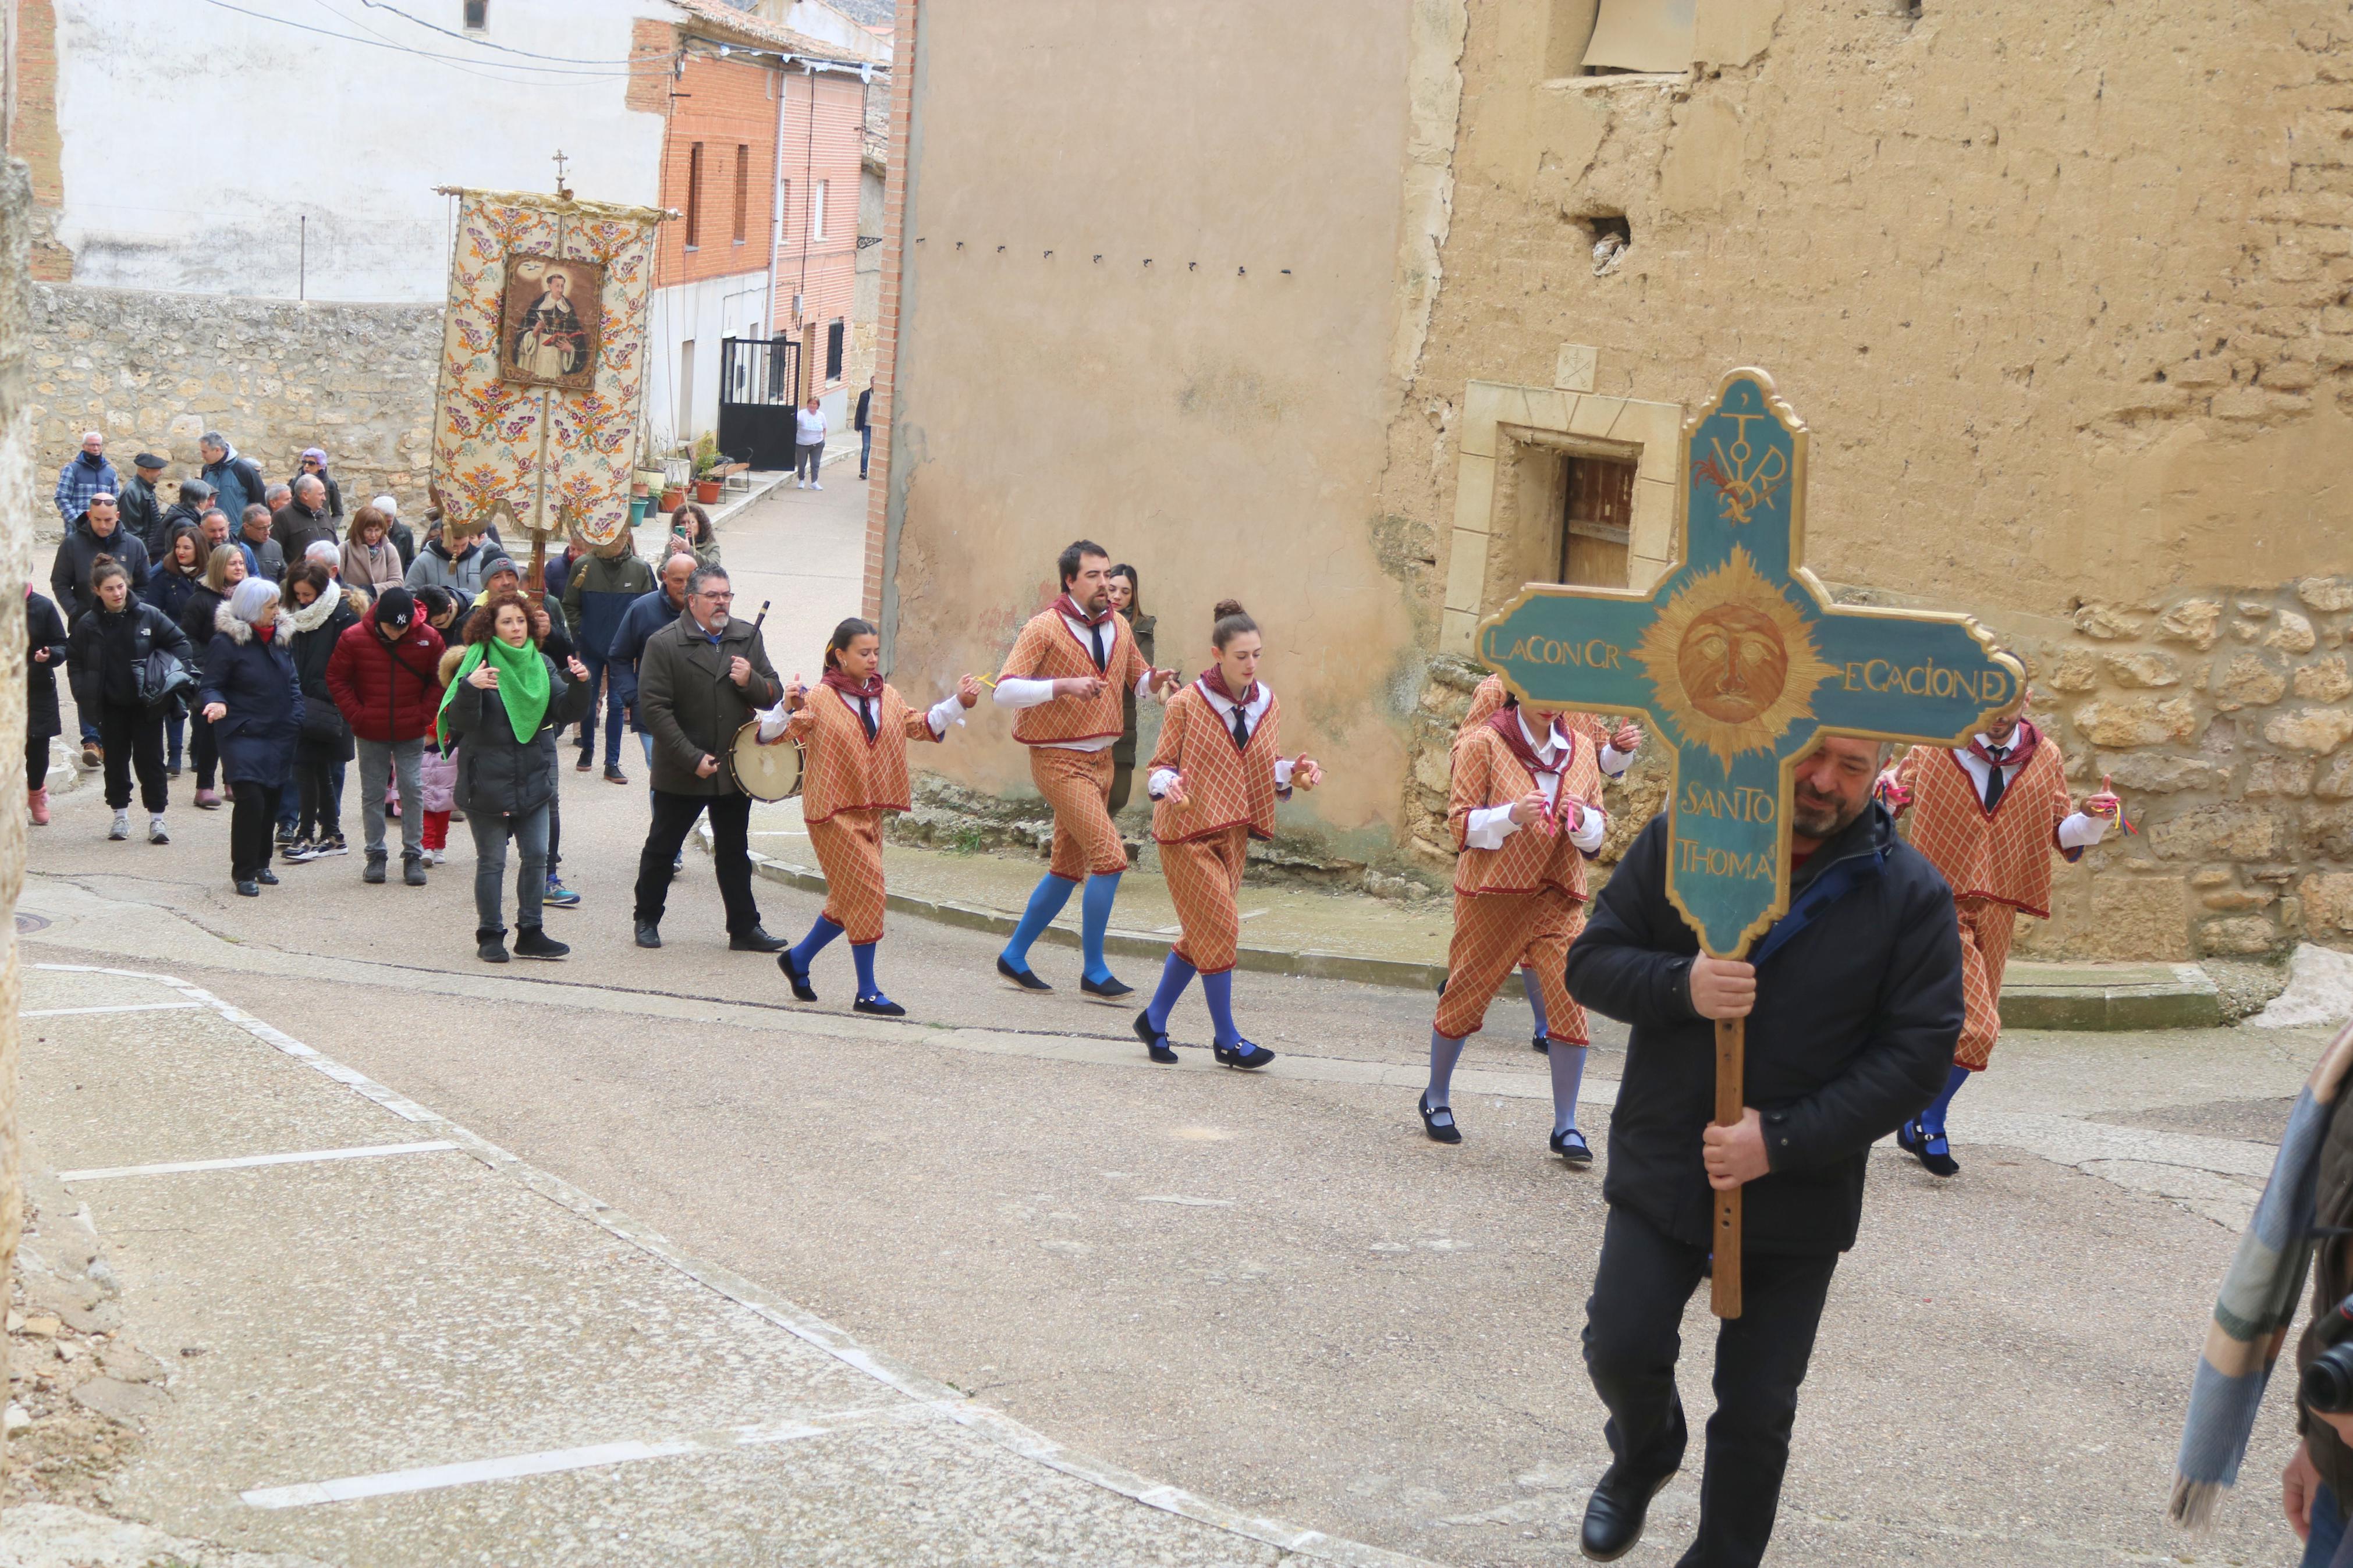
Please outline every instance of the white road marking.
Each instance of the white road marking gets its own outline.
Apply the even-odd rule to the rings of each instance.
[[[681,1438],[652,1442],[623,1441],[248,1490],[239,1495],[248,1506],[276,1510],[425,1491],[664,1458],[824,1436],[848,1426],[876,1422],[901,1423],[927,1413],[916,1406],[857,1409],[738,1427]]]
[[[58,1181],[72,1183],[136,1176],[181,1173],[370,1158],[413,1153],[456,1151],[459,1145],[445,1140],[400,1144],[365,1146],[129,1166],[79,1169],[58,1173]]]
[[[77,1016],[191,1009],[202,1006],[199,1003],[185,1000],[176,1002],[99,1005],[35,1010],[21,1013],[20,1016],[26,1019]]]
[[[1211,1207],[1216,1206],[1233,1206],[1233,1200],[1184,1195],[1142,1195],[1136,1200],[1145,1203],[1163,1204],[1187,1206]]]

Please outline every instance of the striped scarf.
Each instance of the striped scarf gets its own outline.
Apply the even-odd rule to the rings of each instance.
[[[2173,1521],[2193,1530],[2208,1525],[2222,1491],[2235,1484],[2270,1375],[2295,1315],[2315,1246],[2316,1189],[2321,1150],[2353,1057],[2353,1025],[2348,1026],[2321,1057],[2290,1113],[2271,1176],[2223,1282],[2195,1374],[2168,1510]]]

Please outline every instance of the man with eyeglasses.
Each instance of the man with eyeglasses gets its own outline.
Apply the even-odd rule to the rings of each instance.
[[[724,762],[727,752],[744,723],[780,700],[784,690],[753,625],[731,617],[733,593],[724,570],[702,565],[687,579],[684,613],[646,640],[640,658],[637,695],[641,724],[651,738],[652,821],[641,855],[635,891],[635,940],[641,948],[661,947],[659,929],[675,864],[686,836],[706,810],[711,817],[716,873],[724,905],[732,951],[773,953],[790,944],[765,931],[754,896],[748,848],[750,798],[737,788]]]

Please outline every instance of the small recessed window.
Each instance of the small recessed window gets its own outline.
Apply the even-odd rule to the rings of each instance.
[[[812,196],[809,226],[809,236],[812,240],[822,240],[825,237],[826,209],[829,181],[821,180],[816,183]]]
[[[828,383],[839,382],[842,376],[845,343],[845,322],[837,318],[828,324],[827,332],[825,371],[825,378]]]
[[[465,28],[470,30],[486,30],[488,0],[462,0],[462,22]]]
[[[733,242],[738,246],[746,242],[747,233],[749,195],[748,187],[748,174],[750,163],[748,144],[737,144],[735,148],[735,165],[733,187],[733,200],[734,204]]]
[[[1558,580],[1567,584],[1621,588],[1630,585],[1630,515],[1637,464],[1583,457],[1568,457],[1564,463],[1561,548]]]

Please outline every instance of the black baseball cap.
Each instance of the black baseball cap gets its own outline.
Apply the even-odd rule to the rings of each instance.
[[[413,596],[406,587],[396,584],[385,588],[378,597],[375,608],[375,619],[380,628],[396,632],[406,631],[414,619],[416,607]]]

